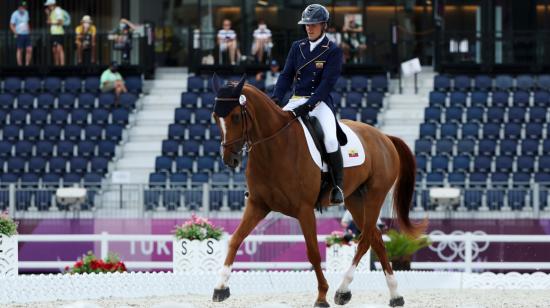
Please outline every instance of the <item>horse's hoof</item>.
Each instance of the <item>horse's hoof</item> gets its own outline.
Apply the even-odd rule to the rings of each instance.
[[[315,307],[330,307],[330,306],[326,300],[324,301],[317,301],[314,306]]]
[[[215,302],[221,302],[225,300],[230,297],[230,291],[228,287],[221,289],[214,289],[214,294],[213,292],[212,300]]]
[[[346,291],[348,292],[336,292],[334,298],[334,302],[338,305],[344,305],[348,303],[351,299],[352,296],[351,291]]]
[[[402,296],[401,296],[394,298],[390,299],[390,301],[389,305],[392,307],[399,307],[404,306],[404,300]]]

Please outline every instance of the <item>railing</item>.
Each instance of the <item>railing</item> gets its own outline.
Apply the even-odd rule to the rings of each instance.
[[[437,262],[412,262],[411,266],[413,269],[460,270],[468,273],[479,270],[511,270],[516,269],[537,271],[550,269],[550,262],[480,262],[474,260],[474,243],[550,243],[550,235],[484,235],[467,232],[461,235],[429,235],[431,242],[440,242],[453,243],[463,248],[463,261]],[[18,242],[99,242],[99,249],[96,254],[106,258],[111,243],[120,242],[150,241],[159,243],[173,241],[173,236],[169,235],[115,235],[104,232],[100,234],[76,235],[72,234],[56,235],[18,235]],[[237,262],[233,265],[235,269],[310,269],[311,266],[304,253],[304,262]],[[249,235],[244,242],[271,243],[305,243],[302,235]],[[71,265],[73,261],[19,261],[19,269],[59,269]],[[135,269],[172,269],[172,262],[160,261],[124,261],[128,268]],[[317,235],[318,241],[324,243],[327,235]],[[366,264],[371,264],[369,251],[364,256],[367,260]],[[376,267],[380,269],[380,263],[375,263]],[[385,241],[389,240],[387,236],[383,236]]]

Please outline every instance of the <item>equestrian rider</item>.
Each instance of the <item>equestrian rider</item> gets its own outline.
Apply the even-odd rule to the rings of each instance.
[[[293,42],[283,70],[276,84],[272,98],[277,102],[282,101],[285,94],[294,83],[294,94],[283,110],[292,112],[295,117],[307,115],[318,118],[324,134],[324,143],[328,156],[328,163],[333,175],[334,186],[330,195],[330,205],[344,205],[343,182],[343,163],[337,136],[337,124],[334,112],[334,108],[330,94],[341,72],[343,55],[342,50],[328,39],[325,34],[329,18],[329,12],[323,5],[313,4],[306,7],[298,24],[305,25],[308,38]]]

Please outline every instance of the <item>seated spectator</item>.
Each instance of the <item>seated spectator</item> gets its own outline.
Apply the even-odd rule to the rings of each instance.
[[[121,75],[118,71],[119,67],[117,62],[113,61],[110,65],[102,74],[100,80],[100,88],[102,92],[110,92],[114,91],[116,98],[118,104],[118,99],[121,93],[126,93],[127,89],[124,83],[124,81]]]
[[[21,1],[17,10],[12,13],[10,20],[10,28],[16,38],[16,43],[17,47],[16,56],[17,65],[22,67],[23,63],[23,50],[25,50],[25,65],[28,66],[30,65],[32,57],[32,46],[30,37],[29,14],[27,10],[27,1]]]
[[[270,70],[266,72],[261,72],[256,75],[256,80],[261,80],[265,78],[266,92],[267,93],[271,93],[273,90],[278,78],[280,74],[280,68],[278,63],[276,60],[272,60],[270,64]]]
[[[342,42],[342,37],[341,33],[339,33],[334,25],[330,25],[332,26],[329,26],[327,31],[326,34],[327,38],[338,46],[341,46]]]
[[[253,39],[254,39],[252,47],[252,55],[256,57],[259,63],[264,63],[264,54],[270,54],[271,49],[273,45],[272,42],[272,37],[271,30],[268,29],[265,22],[261,19],[258,23],[258,27],[253,33]]]
[[[109,38],[113,40],[114,44],[113,49],[122,51],[122,64],[130,64],[130,53],[132,49],[132,35],[137,26],[125,18],[121,18],[118,27],[113,30]]]
[[[80,64],[84,63],[85,64],[95,63],[96,53],[95,47],[96,45],[96,27],[93,25],[91,17],[89,15],[85,15],[82,19],[80,25],[76,27],[76,41],[75,41],[77,48],[77,63]]]
[[[220,62],[221,64],[222,53],[228,50],[229,56],[229,60],[231,65],[235,65],[237,60],[238,55],[237,44],[237,36],[235,31],[231,27],[231,22],[228,18],[223,21],[223,28],[218,31],[217,37],[217,41],[220,51]]]
[[[345,23],[343,29],[343,41],[341,46],[343,51],[344,55],[345,62],[349,62],[350,60],[356,63],[360,63],[364,57],[367,47],[365,41],[365,37],[362,33],[364,28],[356,23],[354,15],[347,15]]]

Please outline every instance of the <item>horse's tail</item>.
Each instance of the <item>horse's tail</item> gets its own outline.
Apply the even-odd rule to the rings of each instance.
[[[417,237],[425,231],[428,223],[426,219],[419,223],[414,223],[409,220],[409,213],[415,188],[416,166],[416,161],[413,154],[405,142],[400,138],[392,136],[388,136],[394,145],[399,155],[400,167],[398,178],[394,188],[393,197],[393,207],[397,214],[399,225],[403,232],[413,237]]]

